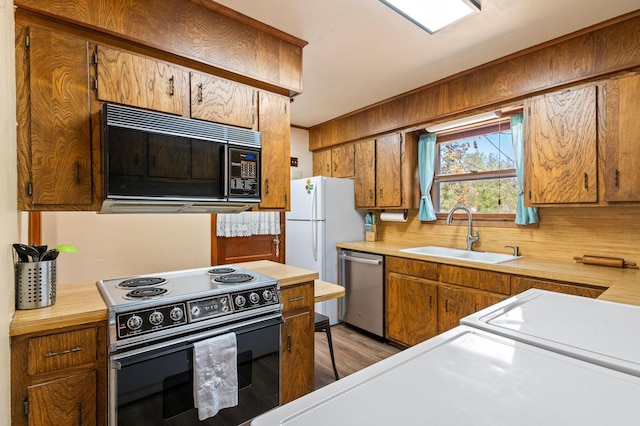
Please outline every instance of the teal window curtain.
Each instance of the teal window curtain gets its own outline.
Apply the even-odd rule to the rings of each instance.
[[[420,221],[432,221],[436,220],[436,216],[432,200],[430,194],[434,176],[435,167],[436,137],[436,133],[428,133],[420,136],[418,143],[418,157],[419,177],[421,197],[418,216]]]
[[[536,208],[528,207],[524,207],[524,160],[523,156],[524,142],[523,114],[517,114],[510,117],[510,121],[512,137],[513,150],[515,158],[516,167],[516,171],[519,187],[519,192],[517,198],[517,206],[515,223],[519,225],[527,225],[539,222],[538,214]]]

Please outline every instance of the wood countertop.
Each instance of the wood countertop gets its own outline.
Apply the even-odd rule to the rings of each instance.
[[[108,309],[99,292],[95,281],[69,284],[57,284],[56,289],[56,303],[48,307],[30,310],[16,310],[10,325],[10,336],[15,336],[38,332],[49,331],[61,328],[79,325],[108,319]],[[319,273],[270,261],[256,261],[238,264],[246,268],[278,279],[281,287],[298,284],[303,282],[314,281],[318,278]]]
[[[83,282],[79,283],[56,285],[56,303],[48,307],[28,310],[16,310],[10,326],[10,337],[31,333],[46,331],[98,321],[108,320],[108,310],[99,292],[95,282]]]
[[[558,262],[529,258],[525,254],[523,258],[499,264],[488,264],[401,252],[400,250],[411,247],[397,243],[389,243],[381,241],[369,242],[340,243],[336,245],[342,248],[413,259],[493,271],[542,279],[547,279],[604,288],[608,289],[598,298],[600,299],[636,305],[640,305],[640,270],[624,268],[616,268],[582,264],[573,262]]]

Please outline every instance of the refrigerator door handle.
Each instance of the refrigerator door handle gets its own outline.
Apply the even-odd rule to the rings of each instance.
[[[314,184],[312,199],[311,214],[311,221],[310,221],[312,237],[311,239],[312,243],[312,249],[314,261],[318,261],[317,237],[318,239],[317,230],[317,214],[316,210],[317,202],[317,190]]]

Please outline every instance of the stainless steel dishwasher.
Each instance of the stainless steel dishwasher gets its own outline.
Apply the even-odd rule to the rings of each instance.
[[[346,323],[367,331],[384,338],[384,277],[383,256],[379,255],[348,250],[341,250],[339,255],[340,263],[340,284],[345,287],[345,295],[342,299],[341,304],[340,319]]]

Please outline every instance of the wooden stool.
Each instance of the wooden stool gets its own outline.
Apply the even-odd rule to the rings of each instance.
[[[328,317],[322,314],[315,312],[315,332],[326,332],[327,336],[331,359],[336,381],[339,377],[337,370],[334,355],[330,326],[330,322]]]

